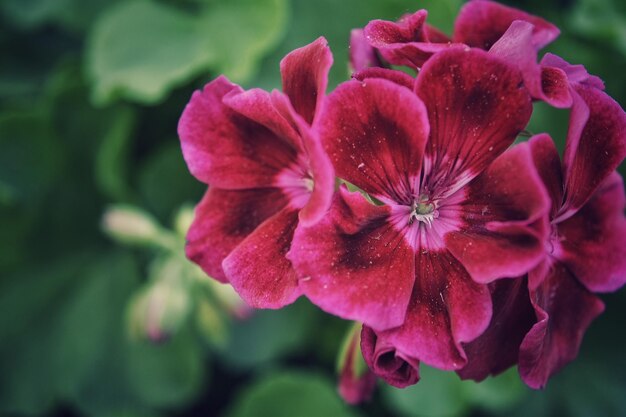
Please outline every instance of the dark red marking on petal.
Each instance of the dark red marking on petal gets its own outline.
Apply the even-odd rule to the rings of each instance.
[[[521,277],[513,279],[499,280],[490,285],[493,308],[492,318],[489,326],[481,336],[463,346],[468,359],[467,365],[457,372],[462,379],[471,379],[480,382],[490,375],[496,375],[518,363],[519,347],[523,339],[536,320],[533,308],[530,302],[526,278]]]
[[[557,225],[560,248],[559,258],[568,268],[580,282],[593,292],[609,292],[617,290],[626,283],[626,218],[623,213],[626,206],[623,180],[618,173],[614,171],[604,182],[585,205],[573,216]]]
[[[418,360],[400,352],[391,344],[377,336],[376,332],[367,326],[363,326],[361,334],[361,347],[364,359],[369,368],[379,377],[392,386],[399,388],[404,388],[408,386],[416,384],[420,379],[419,370],[419,362]]]
[[[579,84],[574,86],[574,102],[570,118],[570,128],[568,133],[564,155],[565,188],[566,192],[563,210],[559,217],[562,221],[585,204],[597,188],[618,166],[626,156],[626,115],[618,103],[602,91],[594,87]]]
[[[531,137],[528,141],[535,167],[550,198],[551,204],[550,215],[550,219],[554,218],[561,207],[563,200],[564,189],[563,183],[562,166],[558,151],[551,137],[547,134],[541,134]]]
[[[228,282],[222,268],[222,260],[264,221],[278,212],[288,204],[288,198],[278,189],[273,188],[244,190],[224,190],[216,188],[210,188],[195,209],[195,217],[187,235],[186,255],[191,260],[199,265],[207,274],[220,281]]]
[[[334,166],[338,176],[377,197],[390,199],[397,202],[411,204],[414,193],[418,193],[420,171],[424,149],[428,135],[429,129],[425,107],[419,98],[413,93],[405,88],[384,79],[367,79],[362,82],[354,81],[345,82],[329,95],[320,117],[319,130],[323,145]]]
[[[308,124],[312,123],[320,104],[324,97],[326,91],[328,74],[333,61],[333,58],[325,38],[321,37],[310,44],[291,52],[283,58],[280,64],[281,73],[283,84],[283,90],[289,98],[293,107],[303,118]]]
[[[488,287],[474,282],[459,262],[451,255],[445,251],[424,251],[416,254],[416,270],[415,283],[405,322],[397,328],[379,332],[379,336],[385,339],[397,349],[427,364],[441,369],[450,370],[461,369],[467,362],[461,343],[472,341],[486,329],[491,318],[491,300]]]
[[[474,0],[466,3],[461,9],[455,23],[453,41],[488,50],[496,43],[507,30],[513,21],[518,20],[529,22],[534,25],[533,35],[531,40],[534,47],[539,50],[553,41],[561,33],[557,27],[543,19],[514,8],[503,5],[493,1],[479,0]]]
[[[227,189],[241,189],[271,186],[280,170],[296,161],[297,151],[288,141],[275,135],[271,130],[234,111],[221,101],[227,93],[241,92],[242,90],[222,76],[205,86],[202,91],[196,91],[182,114],[178,128],[183,154],[191,172],[199,180],[217,187]]]
[[[558,68],[564,71],[570,83],[575,84],[583,84],[603,90],[604,90],[604,83],[600,78],[589,74],[583,65],[577,64],[578,65],[573,65],[556,55],[547,52],[539,63],[544,67]]]
[[[521,276],[537,265],[545,257],[545,246],[549,233],[548,217],[551,201],[534,166],[529,145],[523,143],[510,149],[494,161],[489,167],[462,190],[465,195],[465,200],[458,205],[463,222],[458,231],[452,231],[445,236],[446,247],[465,267],[475,281],[485,283],[499,278]]]
[[[532,111],[531,99],[525,89],[521,87],[522,79],[519,71],[482,50],[455,47],[436,54],[424,65],[416,83],[416,92],[426,105],[430,126],[430,136],[426,149],[424,172],[426,186],[431,190],[450,194],[477,175],[499,155],[512,144],[519,132],[526,126]]]
[[[531,299],[536,312],[537,321],[525,337],[520,347],[519,370],[522,380],[530,387],[536,389],[543,388],[547,382],[549,378],[577,356],[584,333],[590,324],[604,309],[604,305],[600,299],[589,292],[575,279],[563,264],[557,262],[553,264],[545,279],[536,290],[531,290]]]
[[[367,202],[359,192],[349,193],[342,188],[335,196],[329,215],[312,227],[299,227],[296,231],[288,257],[292,262],[301,279],[300,285],[306,297],[325,311],[343,318],[362,322],[376,329],[384,329],[400,325],[404,319],[415,277],[413,251],[406,242],[403,235],[394,229],[388,221],[390,210],[385,206],[374,206]]]
[[[226,257],[222,264],[224,272],[232,286],[249,305],[256,308],[280,308],[295,301],[301,294],[295,272],[285,255],[289,250],[294,232],[298,223],[298,212],[290,208],[285,208],[261,224]]]

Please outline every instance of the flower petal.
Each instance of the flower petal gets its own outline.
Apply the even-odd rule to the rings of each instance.
[[[543,57],[540,63],[543,67],[548,67],[560,69],[565,73],[570,83],[575,84],[585,84],[599,89],[604,91],[604,83],[600,78],[589,74],[583,65],[578,64],[576,65],[572,65],[560,57],[551,53],[546,53]]]
[[[333,61],[332,54],[325,38],[321,37],[308,45],[293,51],[284,57],[280,64],[281,73],[283,84],[283,92],[287,94],[296,112],[301,115],[306,122],[311,125],[326,91],[328,74]]]
[[[560,33],[558,28],[545,20],[517,9],[506,6],[493,1],[479,0],[474,0],[466,3],[461,9],[456,19],[453,38],[455,42],[461,42],[473,47],[489,50],[507,30],[513,21],[522,20],[533,24],[534,28],[532,42],[536,49],[541,49],[555,39]]]
[[[623,213],[626,206],[623,181],[618,173],[614,172],[605,181],[586,204],[573,216],[558,224],[560,247],[559,258],[582,283],[592,292],[607,292],[614,291],[626,284],[626,218]]]
[[[427,186],[431,189],[451,188],[450,194],[477,175],[499,155],[512,144],[519,132],[527,125],[532,109],[531,99],[522,87],[521,73],[497,58],[481,50],[454,47],[435,55],[424,65],[416,83],[416,92],[423,101],[428,111],[431,132],[426,151],[424,174]]]
[[[357,72],[353,73],[352,78],[361,81],[372,78],[379,78],[387,80],[408,88],[408,89],[413,90],[415,79],[406,73],[401,71],[383,68],[374,67],[372,68],[367,68]]]
[[[545,255],[545,244],[549,232],[548,215],[551,203],[540,178],[535,170],[529,145],[523,143],[512,148],[495,160],[489,167],[462,190],[465,198],[457,207],[463,221],[458,231],[452,231],[445,236],[446,247],[465,267],[475,281],[485,283],[499,278],[520,276],[526,273],[540,262]]]
[[[296,161],[296,149],[282,138],[276,136],[272,131],[234,111],[221,101],[227,93],[233,94],[242,90],[222,76],[205,86],[202,91],[196,91],[182,114],[178,127],[184,157],[191,172],[199,180],[217,187],[227,189],[240,189],[271,186],[278,172]]]
[[[541,134],[533,136],[529,139],[528,144],[530,148],[534,165],[550,198],[551,204],[550,217],[551,219],[555,217],[563,201],[563,179],[561,163],[558,151],[551,137],[547,134]]]
[[[320,117],[319,130],[322,142],[334,166],[338,176],[377,197],[387,198],[397,202],[402,202],[419,189],[419,179],[423,153],[428,135],[429,127],[425,108],[417,96],[405,88],[384,79],[368,79],[362,82],[349,81],[338,86],[334,92],[329,95]]]
[[[540,99],[557,108],[566,108],[571,106],[572,98],[569,89],[569,84],[565,72],[559,68],[541,67],[537,62],[537,51],[532,41],[534,26],[527,21],[515,20],[498,41],[490,48],[489,52],[516,66],[522,73],[524,84],[533,98]]]
[[[352,71],[361,71],[367,68],[374,67],[383,67],[385,66],[379,57],[376,51],[366,39],[362,29],[352,29],[350,36],[350,47],[349,45],[350,66]]]
[[[441,41],[444,37],[442,33],[425,25],[427,10],[420,10],[412,14],[405,16],[397,22],[378,20],[370,21],[364,29],[364,34],[370,45],[377,49],[384,59],[393,65],[404,65],[414,68],[419,68],[434,53],[449,47],[447,40],[442,43],[432,43],[437,41]],[[428,35],[432,35],[435,41],[430,40]]]
[[[469,361],[467,365],[457,372],[462,379],[471,379],[477,381],[481,381],[490,375],[497,375],[518,362],[519,346],[527,333],[535,322],[535,314],[529,298],[526,278],[516,278],[514,279],[499,280],[490,284],[493,307],[492,320],[483,334],[473,341],[463,345]]]
[[[232,286],[249,305],[256,308],[280,308],[295,301],[301,294],[298,285],[298,280],[289,260],[285,256],[291,246],[292,238],[298,222],[298,212],[290,208],[284,208],[276,214],[262,223],[225,258],[222,264],[224,272]]]
[[[531,290],[531,299],[537,315],[537,322],[525,337],[520,347],[519,370],[522,380],[529,386],[536,389],[543,388],[551,376],[576,357],[584,334],[589,324],[604,310],[604,305],[600,299],[593,295],[577,282],[565,266],[557,262],[553,264],[547,276],[536,290]]]
[[[306,297],[325,311],[343,318],[358,321],[376,329],[384,329],[400,325],[404,319],[414,280],[414,264],[413,251],[404,240],[404,236],[396,231],[388,221],[390,209],[384,206],[375,206],[367,202],[360,193],[349,193],[342,188],[335,196],[329,215],[312,227],[299,227],[294,236],[291,250],[288,255],[300,277],[300,285]]]
[[[488,287],[474,282],[461,265],[447,251],[429,251],[425,253],[419,252],[416,256],[416,278],[406,318],[403,324],[397,328],[379,332],[378,335],[390,343],[397,349],[429,365],[446,370],[461,369],[467,362],[461,343],[472,341],[486,329],[491,318],[491,300]]]
[[[398,351],[396,348],[383,338],[379,338],[374,330],[364,325],[361,332],[361,347],[364,359],[369,368],[379,377],[392,386],[399,388],[404,388],[408,386],[416,384],[420,379],[419,370],[419,361]]]
[[[568,133],[564,155],[564,164],[566,199],[560,219],[563,219],[577,211],[591,196],[597,188],[618,166],[626,156],[626,115],[617,102],[597,88],[582,84],[574,85],[574,102],[570,118],[570,127]]]
[[[288,199],[280,190],[273,188],[245,190],[224,190],[211,187],[196,208],[194,220],[187,234],[186,254],[188,258],[199,265],[209,275],[222,282],[227,282],[222,266],[223,259],[264,221],[278,212],[288,204]]]

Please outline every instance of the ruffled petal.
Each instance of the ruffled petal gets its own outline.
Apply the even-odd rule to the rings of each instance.
[[[413,251],[403,238],[388,221],[390,211],[388,207],[370,205],[359,192],[349,193],[342,188],[335,196],[329,215],[312,227],[298,227],[288,256],[301,278],[300,285],[306,297],[325,311],[343,318],[358,321],[376,329],[384,329],[397,326],[403,322],[415,277]]]
[[[272,188],[245,190],[224,190],[211,187],[196,208],[193,222],[187,234],[186,254],[188,258],[199,265],[209,275],[222,282],[228,282],[222,268],[222,262],[226,256],[264,221],[284,208],[289,202],[287,197],[280,190]]]
[[[425,61],[435,53],[449,47],[449,42],[439,43],[434,42],[443,40],[445,35],[438,31],[425,25],[427,10],[420,10],[412,14],[405,16],[397,22],[378,20],[370,21],[364,29],[364,34],[370,45],[377,49],[384,59],[393,65],[403,65],[415,68],[421,67]],[[433,37],[434,41],[429,40],[429,34]]]
[[[533,98],[542,100],[557,108],[566,108],[571,106],[572,102],[567,76],[563,70],[556,68],[540,66],[537,62],[537,51],[532,42],[534,26],[527,21],[515,20],[499,40],[490,48],[489,52],[516,66],[522,73],[524,84]]]
[[[570,83],[575,84],[583,84],[603,90],[604,90],[604,83],[599,77],[591,75],[588,73],[584,66],[579,64],[573,65],[556,55],[547,52],[543,57],[540,63],[543,67],[547,67],[561,69],[566,75]]]
[[[379,338],[374,330],[364,325],[361,332],[361,348],[365,362],[372,371],[386,382],[394,387],[401,388],[416,384],[420,380],[419,369],[419,361],[397,350],[396,348],[383,338]]]
[[[229,82],[225,77],[221,76],[209,84],[201,91],[196,91],[182,114],[178,127],[184,157],[191,172],[199,180],[217,187],[227,189],[240,189],[271,186],[280,170],[296,161],[297,152],[291,144],[267,128],[236,112],[221,101],[226,94],[234,94],[242,91],[239,87]]]
[[[381,60],[377,53],[376,49],[372,47],[365,37],[363,29],[352,29],[350,37],[349,59],[351,70],[357,72],[372,67],[384,67],[385,65]]]
[[[536,389],[543,388],[550,377],[577,356],[585,332],[590,323],[605,309],[602,301],[584,288],[571,274],[564,265],[557,262],[553,265],[540,286],[535,290],[531,290],[531,299],[536,312],[537,322],[525,337],[520,347],[519,370],[522,380],[529,386]]]
[[[432,190],[447,189],[449,195],[476,176],[513,143],[519,132],[526,126],[532,111],[530,96],[522,86],[521,73],[497,58],[481,50],[455,47],[435,55],[424,65],[416,83],[416,92],[423,101],[428,111],[431,132],[426,151],[424,174],[427,187]]]
[[[501,373],[518,362],[519,346],[527,333],[535,322],[535,316],[533,308],[530,302],[526,278],[517,278],[498,281],[490,284],[493,307],[492,319],[487,329],[483,334],[473,341],[464,345],[464,349],[468,359],[467,365],[456,373],[463,379],[471,379],[477,381],[483,381],[487,376]]]
[[[388,80],[402,86],[406,87],[411,90],[414,88],[415,78],[401,71],[391,69],[372,67],[374,68],[368,68],[354,73],[351,78],[361,81],[372,78],[379,78]]]
[[[608,292],[617,290],[626,283],[626,218],[623,213],[626,206],[623,181],[618,173],[614,172],[605,181],[586,204],[573,216],[558,224],[558,229],[560,248],[558,257],[587,289],[593,292]]]
[[[328,74],[333,61],[332,54],[325,38],[321,37],[308,45],[293,51],[284,57],[280,64],[283,87],[283,92],[287,94],[293,107],[303,118],[308,124],[312,123],[326,91]]]
[[[328,97],[320,117],[319,130],[322,142],[338,176],[377,197],[410,204],[411,195],[419,189],[419,179],[423,153],[429,130],[426,111],[422,102],[416,95],[407,89],[384,79],[368,79],[362,82],[349,81],[342,84],[332,93]]]
[[[447,251],[423,251],[416,254],[416,278],[413,292],[404,324],[397,328],[379,332],[379,336],[393,345],[396,349],[429,365],[446,370],[454,370],[462,368],[466,363],[466,357],[462,347],[462,342],[470,342],[480,335],[488,326],[492,311],[490,294],[487,286],[475,283],[460,264]]]
[[[618,166],[626,156],[626,115],[618,103],[599,89],[587,85],[579,84],[574,86],[574,101],[570,118],[570,127],[568,133],[564,155],[564,164],[566,199],[562,212],[559,217],[561,220],[571,215],[584,205],[598,187]]]
[[[499,278],[520,276],[526,273],[540,262],[545,257],[545,246],[549,233],[549,223],[548,216],[551,203],[540,178],[535,170],[529,146],[524,143],[512,148],[495,160],[482,174],[477,177],[460,192],[464,193],[463,201],[458,204],[458,210],[461,214],[462,224],[457,231],[452,231],[445,236],[446,247],[465,267],[475,281],[485,283]]]
[[[285,208],[261,224],[226,257],[222,264],[224,272],[232,286],[246,303],[255,308],[280,308],[295,301],[301,294],[298,285],[298,280],[289,260],[285,256],[291,246],[292,238],[298,222],[298,212],[290,208]]]
[[[474,0],[466,3],[461,9],[455,23],[453,38],[455,42],[461,42],[473,47],[489,50],[507,30],[513,21],[520,20],[533,24],[534,28],[531,40],[534,47],[539,50],[557,38],[560,32],[557,27],[543,19],[529,14],[517,9],[506,6],[493,1],[481,0]]]

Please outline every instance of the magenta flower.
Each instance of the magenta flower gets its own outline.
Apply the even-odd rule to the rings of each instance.
[[[488,284],[498,278],[522,275],[541,261],[548,231],[546,218],[549,202],[527,148],[519,147],[503,154],[529,120],[532,105],[518,71],[481,50],[453,46],[432,56],[424,65],[412,90],[381,77],[343,83],[329,97],[315,125],[338,176],[381,202],[373,205],[358,192],[349,192],[343,186],[335,196],[328,216],[314,226],[298,228],[288,256],[301,277],[300,286],[305,295],[322,309],[343,318],[360,321],[376,333],[375,347],[363,351],[373,351],[374,371],[379,371],[394,358],[415,364],[418,360],[442,369],[460,369],[467,363],[462,344],[475,339],[487,328],[493,312]],[[395,361],[386,374],[391,375],[405,365]]]
[[[494,313],[497,317],[481,337],[467,345],[468,365],[459,371],[460,377],[481,380],[491,373],[497,373],[518,362],[521,378],[532,388],[542,388],[553,374],[576,357],[586,328],[604,309],[603,302],[592,293],[615,291],[626,283],[626,218],[623,213],[626,203],[622,178],[614,171],[626,155],[626,116],[620,106],[602,91],[602,82],[596,77],[588,75],[582,66],[573,66],[551,54],[542,61],[564,71],[568,76],[573,103],[563,163],[551,139],[547,134],[535,135],[525,146],[531,150],[534,162],[551,199],[550,219],[551,235],[546,245],[542,262],[528,274],[528,283],[516,279],[510,283],[499,281],[493,291]]]
[[[221,77],[194,93],[180,120],[179,131],[184,157],[193,175],[210,187],[196,209],[194,221],[188,233],[187,256],[202,267],[205,272],[223,282],[230,282],[244,300],[254,307],[277,308],[294,301],[300,294],[295,271],[284,255],[289,249],[293,233],[299,224],[312,224],[326,213],[334,188],[334,174],[330,163],[310,126],[322,107],[332,56],[324,39],[320,38],[309,45],[288,54],[281,62],[284,95],[276,91],[269,93],[256,89],[245,91]]]
[[[523,21],[532,26],[529,38],[513,38],[516,42],[526,42],[534,53],[554,40],[559,34],[558,28],[545,20],[517,9],[486,0],[474,0],[468,2],[462,7],[454,25],[454,33],[451,38],[432,26],[426,23],[427,11],[421,10],[404,16],[396,22],[377,20],[370,21],[363,30],[357,29],[352,32],[351,37],[350,60],[354,71],[359,71],[372,66],[402,65],[418,69],[435,53],[451,46],[461,44],[489,51],[509,29],[513,21]],[[552,74],[546,74],[547,81]]]

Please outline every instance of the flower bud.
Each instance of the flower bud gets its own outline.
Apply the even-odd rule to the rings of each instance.
[[[118,205],[110,207],[105,213],[102,220],[102,228],[110,237],[122,243],[137,245],[151,245],[156,243],[162,239],[163,231],[154,218],[144,211],[140,209],[129,206]]]
[[[340,396],[349,404],[357,404],[370,399],[375,387],[376,377],[369,369],[366,364],[361,353],[360,345],[361,323],[355,323],[349,331],[340,352],[338,363],[339,382],[338,389]]]

